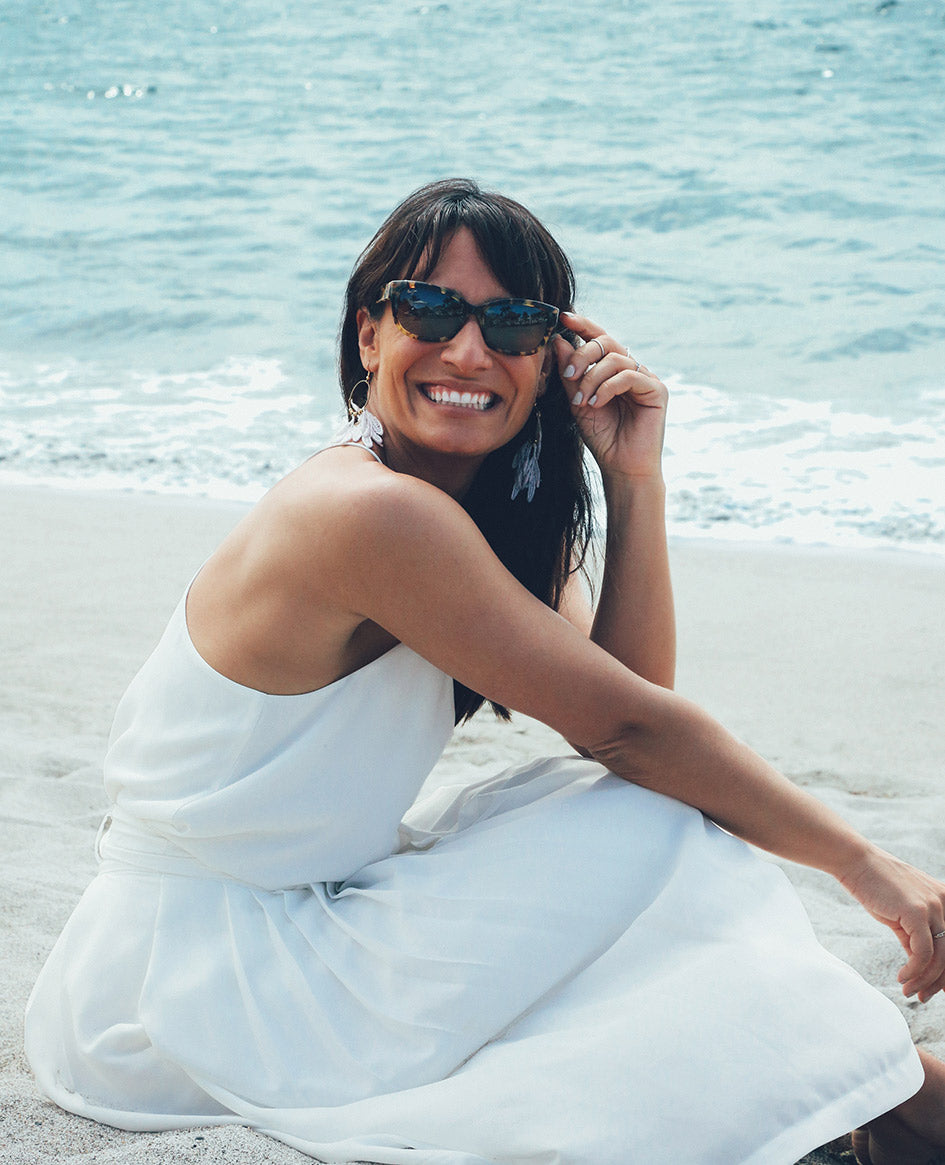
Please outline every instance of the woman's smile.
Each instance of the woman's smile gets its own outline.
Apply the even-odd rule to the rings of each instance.
[[[492,408],[500,399],[497,394],[485,391],[472,391],[467,388],[459,388],[440,382],[419,384],[419,390],[425,399],[436,405],[445,405],[478,411],[485,411]]]

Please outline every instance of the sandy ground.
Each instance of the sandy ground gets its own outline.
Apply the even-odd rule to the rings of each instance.
[[[0,1164],[39,1165],[55,1163],[306,1163],[310,1159],[246,1129],[226,1128],[162,1134],[128,1134],[64,1114],[36,1094],[22,1053],[20,1028],[26,998],[46,954],[95,868],[91,845],[104,808],[99,767],[111,717],[119,696],[155,641],[189,577],[242,512],[240,506],[175,499],[3,487],[0,491],[0,848],[4,856],[0,902]],[[701,703],[745,740],[880,843],[940,877],[945,871],[945,561],[914,554],[746,546],[692,541],[672,545],[680,634],[679,690]],[[823,943],[899,1003],[919,1044],[945,1057],[945,999],[923,1006],[902,1001],[896,987],[898,945],[825,875],[797,868],[790,871]],[[536,753],[556,751],[560,739],[540,725],[517,718],[509,727],[482,716],[458,732],[441,763],[441,773],[476,776]],[[809,1165],[848,1160],[837,1148],[805,1158]]]

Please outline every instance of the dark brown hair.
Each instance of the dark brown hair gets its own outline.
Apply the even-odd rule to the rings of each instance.
[[[360,358],[356,315],[362,306],[379,315],[387,306],[376,301],[387,282],[400,278],[425,279],[436,267],[440,254],[459,228],[468,228],[496,279],[513,297],[534,298],[566,310],[574,309],[574,274],[569,260],[546,228],[521,204],[501,194],[486,192],[470,179],[447,179],[422,186],[394,209],[357,261],[348,284],[340,335],[340,382],[345,401],[365,373]],[[590,494],[583,458],[583,448],[554,362],[539,404],[542,430],[541,483],[530,504],[522,493],[512,502],[513,458],[524,442],[532,439],[534,422],[485,459],[462,503],[506,568],[532,593],[556,610],[569,574],[583,566],[590,534]],[[454,688],[456,719],[470,718],[483,702],[483,697],[456,682]],[[496,714],[507,717],[507,710],[493,703]]]

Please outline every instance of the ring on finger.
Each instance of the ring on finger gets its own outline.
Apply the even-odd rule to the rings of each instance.
[[[597,337],[592,338],[594,339],[586,341],[589,344],[596,344],[600,349],[600,360],[604,359],[607,354],[604,350],[604,345],[602,345]],[[598,361],[593,361],[596,363]]]
[[[936,940],[945,938],[945,929],[939,932],[932,935],[933,940]]]

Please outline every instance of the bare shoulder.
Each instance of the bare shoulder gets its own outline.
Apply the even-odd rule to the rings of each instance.
[[[357,448],[328,449],[279,481],[236,528],[201,570],[188,595],[187,619],[191,636],[202,656],[217,670],[244,685],[273,693],[301,692],[323,685],[360,666],[390,646],[396,634],[374,618],[371,598],[374,588],[416,606],[420,573],[409,579],[403,562],[423,563],[424,551],[399,547],[398,542],[410,542],[431,512],[463,512],[450,498],[424,483],[391,471]]]
[[[272,490],[262,504],[283,528],[338,542],[338,551],[349,552],[354,545],[369,545],[379,539],[388,544],[397,537],[411,537],[426,528],[474,526],[460,505],[440,490],[426,482],[406,474],[397,473],[378,463],[369,454],[354,447],[328,449],[289,475]]]
[[[442,491],[408,474],[397,473],[377,461],[370,453],[356,446],[340,446],[327,449],[303,463],[279,482],[266,496],[281,506],[296,510],[301,515],[316,512],[327,504],[374,500],[378,504],[395,504],[397,498],[426,497],[431,500],[437,497],[446,498]]]
[[[250,554],[272,579],[310,601],[367,615],[356,596],[367,577],[394,581],[399,563],[436,552],[438,558],[445,547],[477,544],[478,552],[492,555],[487,544],[461,506],[437,488],[407,474],[399,474],[378,463],[366,452],[353,447],[330,448],[302,465],[277,484],[253,511],[243,532]]]

